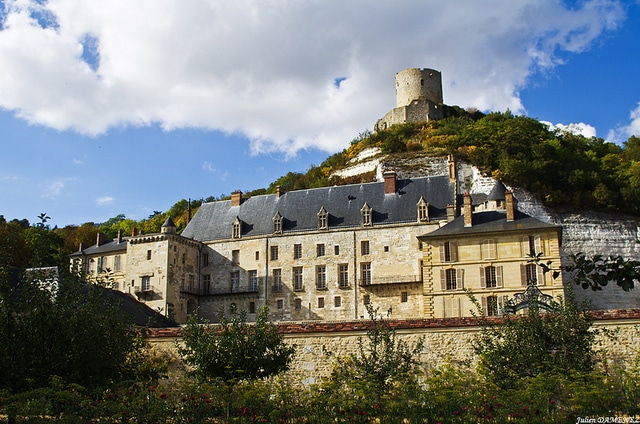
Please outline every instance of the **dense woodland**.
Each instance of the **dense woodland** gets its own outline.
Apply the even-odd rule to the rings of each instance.
[[[420,124],[401,124],[377,133],[365,131],[356,137],[346,149],[329,157],[320,165],[311,165],[306,173],[289,172],[266,187],[246,192],[245,196],[275,193],[277,186],[285,191],[373,181],[373,173],[343,179],[332,175],[335,170],[343,168],[362,150],[371,147],[379,147],[384,154],[406,156],[418,155],[441,156],[451,154],[478,167],[487,174],[508,184],[526,189],[537,195],[543,202],[559,211],[594,210],[625,213],[636,216],[640,215],[640,137],[632,136],[621,146],[606,142],[600,138],[590,138],[566,132],[553,131],[536,119],[514,115],[509,112],[485,114],[472,110],[466,111],[457,107],[446,107],[446,119]],[[180,231],[187,225],[189,200],[181,199],[165,212],[156,211],[147,218],[137,221],[120,214],[103,223],[90,222],[58,228],[42,236],[42,221],[33,226],[27,219],[6,221],[0,214],[0,253],[0,263],[12,263],[19,267],[54,265],[64,262],[67,255],[78,250],[81,242],[84,246],[94,245],[98,231],[112,238],[121,230],[127,236],[135,228],[144,233],[157,233],[167,217],[171,216]],[[190,201],[192,215],[202,203],[228,198],[225,194]],[[44,253],[36,244],[45,244],[52,247]]]

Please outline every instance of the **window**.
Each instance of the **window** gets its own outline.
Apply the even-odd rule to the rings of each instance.
[[[361,225],[364,226],[371,226],[372,224],[372,210],[366,202],[361,210]]]
[[[143,276],[141,282],[141,291],[143,292],[147,292],[151,290],[150,277],[148,276]]]
[[[316,266],[316,285],[317,289],[322,290],[323,290],[327,288],[326,281],[326,266],[324,265],[320,265]]]
[[[390,248],[389,250],[389,246],[384,246],[383,249],[385,253],[389,252]]]
[[[463,283],[463,269],[458,269],[450,268],[445,270],[441,270],[441,286],[442,290],[460,290],[464,288]]]
[[[273,218],[273,233],[276,234],[282,234],[282,226],[283,218],[278,211]]]
[[[361,263],[361,284],[364,285],[371,285],[371,263]]]
[[[404,291],[402,292],[401,293],[401,302],[404,303],[408,302],[408,292]]]
[[[297,310],[301,310],[302,308],[302,300],[300,298],[296,298],[295,300],[294,298],[294,308]]]
[[[231,260],[233,265],[239,265],[240,255],[240,251],[238,250],[232,250]]]
[[[444,307],[445,317],[460,317],[460,301],[458,297],[454,297],[452,298],[444,298]]]
[[[370,245],[368,240],[363,240],[365,241],[361,241],[361,255],[369,255],[370,253]]]
[[[447,241],[448,242],[442,242],[439,244],[440,258],[440,262],[457,262],[457,247],[455,243]]]
[[[324,297],[319,297],[317,300],[317,304],[319,309],[324,308]]]
[[[317,244],[317,255],[318,257],[325,256],[325,245],[323,244]]]
[[[277,299],[276,304],[278,309],[280,310],[284,308],[284,303],[283,299]]]
[[[540,267],[535,264],[527,264],[525,265],[521,265],[521,275],[522,285],[525,286],[530,283],[534,285],[543,285],[543,281],[544,282]]]
[[[209,266],[209,254],[207,253],[203,253],[202,256],[202,266],[205,267]]]
[[[270,259],[273,261],[278,260],[278,246],[271,246],[270,249]]]
[[[253,301],[249,303],[249,313],[251,314],[255,314],[256,312],[256,305]]]
[[[338,266],[339,280],[339,287],[344,288],[349,286],[348,264],[339,264]]]
[[[367,295],[364,295],[363,300],[364,305],[369,305],[371,303],[371,299],[369,294],[365,294]]]
[[[542,247],[541,239],[539,235],[534,236],[525,236],[522,241],[522,245],[523,255],[525,257],[536,255],[543,252]]]
[[[257,251],[255,253],[255,260],[258,261],[260,257],[260,253],[261,252]]]
[[[257,271],[255,270],[250,270],[249,273],[249,291],[252,292],[257,292],[258,290],[258,282]]]
[[[188,283],[189,291],[192,292],[195,290],[195,276],[190,274]]]
[[[428,222],[429,220],[428,208],[428,204],[424,199],[422,196],[417,204],[417,212],[418,222]]]
[[[119,255],[115,255],[114,258],[114,272],[119,272],[121,268],[121,256]]]
[[[183,253],[181,257],[181,263],[184,265],[186,261],[186,254]]]
[[[481,288],[498,288],[502,287],[502,267],[489,266],[487,267],[481,267],[480,270]]]
[[[334,246],[334,253],[335,255],[339,255],[340,254],[340,250],[339,245],[335,245],[337,246]]]
[[[113,281],[111,285],[111,288],[114,290],[119,290],[119,283],[117,281]]]
[[[482,304],[483,310],[486,316],[496,316],[501,315],[501,306],[502,297],[494,296],[482,297]]]
[[[204,275],[203,276],[203,294],[207,295],[211,293],[211,276],[210,274],[206,274]]]
[[[150,260],[152,255],[152,251],[151,250],[147,250],[147,260]]]
[[[328,214],[323,205],[317,215],[318,217],[318,229],[320,230],[324,230],[328,229]]]
[[[104,272],[106,268],[106,257],[104,256],[102,256],[98,258],[97,265],[97,273]]]
[[[234,271],[230,273],[230,280],[231,292],[237,292],[239,289],[239,271]]]
[[[232,238],[237,239],[241,237],[241,226],[242,228],[241,222],[237,216],[236,218],[232,224]]]
[[[341,296],[335,296],[334,299],[334,307],[338,308],[341,307]]]
[[[303,282],[303,268],[301,267],[294,267],[293,270],[293,276],[294,290],[296,291],[300,291],[304,289]]]
[[[296,259],[300,259],[302,256],[302,245],[300,244],[294,244],[294,249],[293,258]]]
[[[273,272],[273,291],[278,292],[282,290],[282,278],[281,269],[274,269]]]
[[[496,245],[494,240],[490,239],[482,241],[481,246],[481,251],[482,259],[486,260],[489,259],[494,259],[497,257],[496,250]]]

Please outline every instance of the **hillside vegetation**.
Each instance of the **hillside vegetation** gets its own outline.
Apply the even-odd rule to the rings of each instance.
[[[275,193],[277,186],[286,191],[374,181],[374,172],[346,178],[336,177],[334,172],[345,167],[365,149],[378,146],[383,154],[407,158],[415,155],[436,157],[454,154],[458,159],[473,164],[485,173],[509,185],[523,188],[537,195],[544,203],[558,211],[596,210],[606,212],[621,212],[640,217],[640,137],[632,136],[621,146],[603,140],[550,129],[538,120],[505,112],[485,115],[476,111],[466,111],[454,106],[445,108],[447,119],[425,123],[395,125],[384,131],[373,133],[365,131],[352,140],[348,148],[329,157],[319,165],[311,165],[306,173],[289,172],[266,187],[247,192],[245,196]],[[124,235],[129,235],[134,227],[145,233],[159,232],[161,224],[171,215],[179,232],[187,225],[189,202],[182,198],[166,212],[156,211],[147,218],[139,221],[129,219],[121,214],[99,225],[91,223],[54,229],[61,239],[61,257],[77,250],[80,242],[85,246],[94,245],[98,231],[114,238],[120,229]],[[223,195],[191,200],[191,213],[194,214],[202,203],[229,198]],[[29,221],[12,220],[14,231],[21,232],[29,227]]]

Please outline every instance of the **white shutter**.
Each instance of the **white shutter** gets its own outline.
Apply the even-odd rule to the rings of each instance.
[[[444,242],[440,242],[439,244],[440,262],[446,262],[445,244]]]
[[[496,287],[498,288],[502,288],[503,286],[503,267],[501,266],[497,266],[496,269]]]
[[[486,277],[485,270],[484,266],[479,268],[480,272],[480,280],[481,288],[486,288]]]
[[[526,273],[526,265],[522,264],[520,265],[521,277],[521,284],[522,286],[526,286],[528,285]]]
[[[449,242],[449,245],[451,262],[456,262],[458,261],[457,250],[457,244],[454,242]]]
[[[456,289],[460,290],[463,289],[464,289],[464,281],[463,277],[464,273],[464,269],[457,269],[456,272]]]
[[[542,269],[542,267],[538,266],[536,266],[537,284],[539,286],[544,286],[545,284],[545,275]]]
[[[483,296],[482,298],[481,296],[481,304],[482,310],[484,315],[487,316],[488,312],[488,306],[487,297]]]
[[[534,244],[536,252],[535,251],[536,255],[542,253],[543,253],[542,246],[541,238],[540,235],[536,235],[535,237],[534,235]]]
[[[446,289],[446,273],[444,269],[442,269],[440,270],[441,284],[441,290],[445,291]]]

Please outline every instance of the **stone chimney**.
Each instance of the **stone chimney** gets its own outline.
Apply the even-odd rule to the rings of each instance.
[[[454,220],[455,218],[456,213],[455,210],[455,206],[451,204],[447,204],[446,208],[447,216],[447,221],[449,222]]]
[[[83,244],[81,241],[79,244],[79,252],[82,252],[83,250]]]
[[[505,199],[506,217],[506,221],[509,222],[514,221],[515,217],[515,201],[513,195],[513,193],[509,190],[508,189],[505,193]]]
[[[99,232],[98,234],[97,232],[96,242],[96,246],[100,246],[106,242],[107,240],[107,239],[106,235]]]
[[[463,196],[464,198],[463,205],[464,227],[471,227],[473,224],[473,219],[472,215],[473,213],[473,209],[471,197],[469,193],[465,192]]]
[[[118,244],[122,243],[122,231],[120,228],[118,231],[117,238],[117,242]]]
[[[137,236],[138,234],[138,229],[136,228],[132,228],[131,235],[133,237]]]
[[[282,194],[282,190],[280,186],[277,186],[276,189],[276,198],[280,198]]]
[[[448,169],[449,179],[450,183],[457,181],[456,162],[454,156],[455,155],[449,155],[448,158]]]
[[[242,192],[239,190],[237,190],[231,193],[231,206],[240,206],[242,198]]]
[[[384,183],[384,193],[387,194],[392,194],[396,192],[397,190],[397,175],[395,171],[387,171],[383,173]]]

